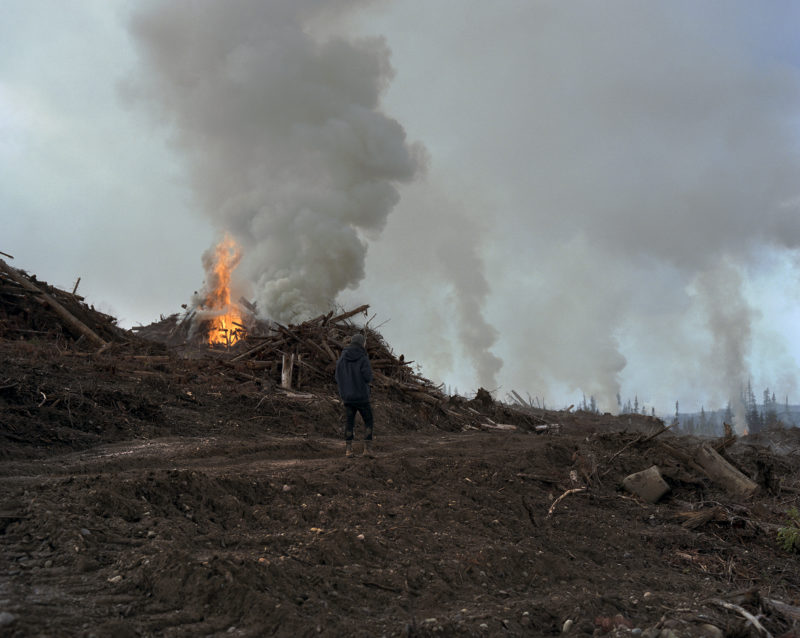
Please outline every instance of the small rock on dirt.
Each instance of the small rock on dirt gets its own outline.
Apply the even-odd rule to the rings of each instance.
[[[8,612],[0,612],[0,627],[4,627],[9,626],[16,621],[16,616]]]

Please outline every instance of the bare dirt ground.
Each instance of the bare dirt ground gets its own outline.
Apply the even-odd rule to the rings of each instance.
[[[654,418],[551,412],[532,415],[494,404],[451,402],[445,409],[380,390],[374,395],[377,459],[343,457],[341,409],[332,383],[301,389],[305,396],[289,396],[221,364],[218,353],[185,359],[156,344],[112,348],[102,354],[84,356],[59,341],[0,341],[0,636],[538,636],[549,635],[740,636],[799,636],[800,560],[776,541],[788,509],[799,502],[800,436],[795,428],[740,439],[725,451],[728,459],[763,486],[754,500],[738,501],[666,454],[663,441],[689,448],[697,441],[667,432],[647,440],[641,435],[661,428]],[[622,478],[656,463],[672,489],[658,504],[648,504],[621,489]],[[465,428],[463,415],[517,425],[515,432]],[[713,510],[712,517],[691,529],[687,514]],[[533,426],[543,421],[561,424],[560,433],[537,433]]]

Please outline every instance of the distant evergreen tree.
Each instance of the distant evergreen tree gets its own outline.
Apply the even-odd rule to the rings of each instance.
[[[595,398],[592,394],[590,397],[590,411],[593,413],[599,413],[596,402]]]
[[[761,416],[759,412],[755,397],[752,390],[752,386],[749,378],[745,392],[744,401],[746,412],[746,421],[748,433],[755,434],[761,431],[763,425]]]
[[[726,407],[724,415],[724,422],[730,424],[728,425],[733,425],[734,417],[730,400],[729,400]]]
[[[777,408],[774,393],[771,394],[768,388],[764,390],[764,403],[762,417],[762,423],[765,428],[773,427],[777,426],[778,422]]]
[[[677,428],[680,424],[679,413],[679,403],[676,399],[675,408],[675,414],[671,425]]]

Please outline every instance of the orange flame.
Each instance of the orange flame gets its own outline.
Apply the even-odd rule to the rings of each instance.
[[[231,276],[242,256],[241,250],[236,242],[231,236],[226,234],[222,241],[214,248],[207,274],[206,297],[203,306],[211,311],[219,311],[219,314],[211,319],[208,334],[208,344],[215,344],[232,345],[238,341],[243,332],[243,321],[241,313],[236,305],[231,303],[231,293],[230,286]]]

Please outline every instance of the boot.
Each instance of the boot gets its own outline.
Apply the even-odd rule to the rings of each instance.
[[[352,441],[346,441],[346,457],[352,457],[353,455],[352,445]]]
[[[363,456],[369,458],[374,458],[374,455],[372,447],[373,443],[371,440],[365,440],[364,447]]]

